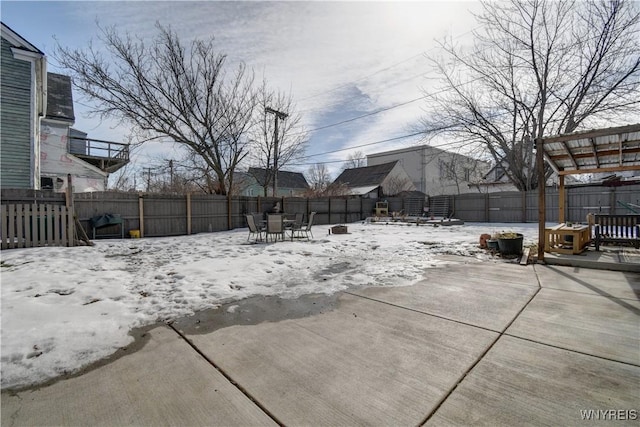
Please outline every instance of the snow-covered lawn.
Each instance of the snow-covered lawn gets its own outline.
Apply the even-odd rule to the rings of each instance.
[[[525,245],[537,242],[537,224],[471,224],[443,227],[396,224],[348,223],[349,235],[328,235],[329,225],[313,227],[314,240],[250,245],[247,241],[248,229],[177,237],[96,241],[93,247],[59,247],[6,250],[2,252],[1,283],[1,360],[2,388],[30,385],[73,371],[112,354],[133,340],[128,333],[131,329],[184,316],[225,303],[257,295],[278,295],[286,299],[310,293],[332,293],[358,286],[399,286],[412,284],[421,278],[423,271],[438,264],[437,255],[454,254],[483,259],[492,256],[478,248],[479,234],[500,231],[513,231],[525,234]]]

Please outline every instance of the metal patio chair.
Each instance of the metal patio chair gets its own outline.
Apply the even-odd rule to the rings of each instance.
[[[293,236],[292,234],[292,239],[294,236],[299,238],[303,237],[306,237],[308,241],[309,240],[309,236],[310,234],[313,239],[313,235],[311,231],[311,230],[316,212],[311,212],[310,216],[309,214],[309,219],[307,223],[302,225],[299,229],[296,229],[292,230]]]
[[[283,215],[279,214],[270,214],[267,216],[266,231],[266,240],[268,241],[271,235],[276,242],[279,236],[284,242],[284,232],[285,232],[283,220]]]
[[[261,225],[256,223],[255,218],[253,214],[245,214],[246,218],[249,229],[249,235],[247,239],[249,241],[252,235],[256,237],[254,242],[263,241],[262,235],[265,230]]]

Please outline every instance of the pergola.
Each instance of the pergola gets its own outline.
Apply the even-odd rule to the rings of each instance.
[[[607,128],[541,138],[536,140],[539,190],[539,216],[538,260],[544,260],[544,243],[546,214],[545,197],[545,175],[544,162],[548,163],[559,176],[559,223],[565,223],[565,179],[566,175],[634,171],[640,171],[640,123],[626,126]]]

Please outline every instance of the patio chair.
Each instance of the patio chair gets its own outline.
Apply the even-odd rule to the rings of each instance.
[[[267,217],[266,236],[267,242],[271,235],[274,239],[276,242],[279,236],[284,242],[284,230],[283,215],[279,214],[269,214]]]
[[[249,241],[252,235],[256,237],[254,242],[263,241],[262,234],[264,232],[264,228],[256,223],[254,215],[250,214],[245,214],[246,218],[249,229],[249,235],[247,240]]]
[[[313,236],[311,229],[316,212],[311,212],[310,216],[309,214],[309,219],[307,223],[302,225],[299,229],[295,229],[291,232],[295,234],[295,237],[303,237],[303,234],[308,240],[310,234],[312,238]]]

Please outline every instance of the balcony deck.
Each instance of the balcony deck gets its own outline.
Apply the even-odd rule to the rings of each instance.
[[[70,142],[69,152],[80,159],[106,172],[111,173],[115,172],[129,163],[129,145],[115,142],[85,138],[71,137]]]

